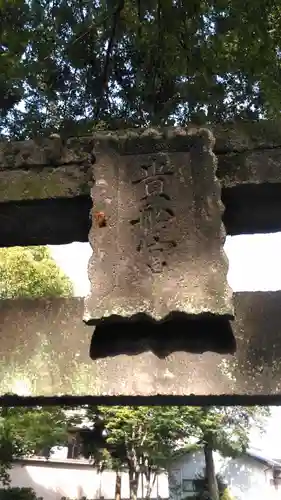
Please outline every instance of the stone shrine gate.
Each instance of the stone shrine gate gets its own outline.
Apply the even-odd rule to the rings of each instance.
[[[76,241],[89,241],[94,251],[89,263],[90,294],[87,298],[3,300],[0,307],[1,362],[0,387],[1,404],[36,404],[42,396],[44,401],[74,402],[75,397],[83,397],[83,402],[126,402],[130,396],[136,402],[168,402],[205,403],[214,404],[262,402],[266,404],[281,400],[281,292],[259,292],[233,293],[227,283],[228,264],[223,249],[225,235],[279,231],[281,227],[281,122],[262,121],[255,123],[244,122],[201,129],[190,126],[184,129],[155,129],[99,132],[92,136],[61,139],[58,135],[21,142],[0,143],[0,246],[64,244]],[[32,395],[30,399],[8,395],[16,392],[18,382],[24,383]]]

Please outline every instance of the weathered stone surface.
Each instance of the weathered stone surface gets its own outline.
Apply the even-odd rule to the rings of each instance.
[[[263,120],[258,122],[244,121],[239,121],[213,125],[208,127],[216,138],[215,154],[223,154],[231,152],[238,152],[281,147],[281,120]],[[109,140],[114,148],[118,147],[120,153],[125,154],[131,154],[136,152],[136,145],[140,145],[139,138],[143,133],[144,129],[128,129],[124,130],[99,132],[94,135],[94,140]],[[158,145],[167,140],[172,140],[174,144],[174,151],[178,151],[182,148],[181,129],[176,127],[158,128]],[[191,134],[194,130],[198,130],[198,126],[190,124],[184,129]],[[146,152],[141,147],[139,151]]]
[[[61,146],[54,140],[26,141],[30,144],[36,143],[35,153],[28,155],[25,151],[30,151],[30,146],[26,146],[26,142],[0,143],[0,246],[43,244],[61,244],[76,241],[88,241],[90,205],[90,191],[92,183],[92,166],[95,159],[93,153],[94,144],[97,139],[107,142],[110,134],[112,146],[121,154],[132,149],[141,132],[123,131],[111,133],[105,132],[92,137],[70,138]],[[281,134],[279,122],[259,122],[254,124],[250,123],[231,124],[212,128],[216,138],[214,150],[218,158],[218,170],[217,174],[222,186],[222,199],[225,206],[224,223],[228,234],[268,232],[281,230]],[[41,143],[51,152],[50,156],[40,153]],[[167,137],[167,132],[162,132],[160,143]],[[174,148],[179,145],[175,139]],[[63,147],[65,152],[61,155]]]
[[[89,165],[93,162],[92,143],[92,137],[80,138],[72,138],[64,141],[59,138],[40,138],[32,140],[10,142],[6,141],[0,143],[0,171],[23,169],[39,169],[44,166],[75,165]]]
[[[281,325],[280,320],[281,292],[254,292],[234,294],[234,305],[237,317],[232,323],[233,332],[237,345],[235,355],[220,354],[205,352],[198,354],[188,352],[190,345],[190,339],[186,337],[180,349],[176,337],[170,336],[166,343],[167,357],[162,360],[150,351],[130,356],[123,345],[117,346],[116,356],[90,361],[89,350],[94,328],[84,325],[81,321],[83,310],[83,299],[26,300],[2,301],[0,307],[0,336],[1,340],[0,371],[0,395],[10,392],[25,395],[41,396],[68,395],[121,395],[143,396],[172,395],[187,396],[186,403],[195,396],[224,395],[281,395]],[[94,349],[94,336],[92,346]]]
[[[92,163],[83,165],[77,163],[72,165],[42,166],[38,167],[30,165],[27,169],[21,166],[16,169],[6,168],[0,169],[0,202],[53,199],[58,198],[72,198],[83,195],[90,195],[92,184]],[[236,153],[218,154],[218,166],[217,175],[220,180],[223,189],[228,188],[235,188],[241,185],[261,185],[266,183],[275,184],[281,184],[281,148],[250,151]]]
[[[143,132],[139,130],[100,132],[88,137],[70,138],[64,142],[57,139],[37,139],[30,141],[0,142],[0,202],[68,197],[72,197],[90,194],[91,183],[89,181],[91,174],[91,166],[95,160],[93,148],[94,143],[98,141],[109,142],[113,149],[122,154],[130,154],[137,151],[139,140]],[[234,187],[241,184],[264,183],[281,183],[281,122],[262,121],[257,123],[245,122],[235,124],[231,123],[210,128],[216,138],[214,151],[218,158],[218,175],[223,187]],[[155,149],[161,148],[161,144],[172,137],[171,151],[176,151],[185,146],[178,129],[159,129]],[[189,126],[184,130],[192,131],[195,127]]]
[[[175,134],[172,139],[160,142],[157,131],[149,130],[136,142],[137,155],[120,155],[103,141],[95,143],[96,159],[93,172],[95,183],[92,189],[93,209],[93,225],[88,238],[94,251],[89,263],[89,278],[92,286],[90,295],[86,298],[84,320],[93,325],[104,318],[129,318],[141,313],[155,320],[162,320],[173,312],[198,315],[204,313],[233,317],[232,294],[226,279],[228,267],[223,248],[225,233],[221,218],[223,209],[221,201],[220,186],[215,175],[217,164],[212,149],[214,140],[209,131],[203,129],[187,133],[181,129],[180,136],[181,150],[174,152],[174,142],[179,140]],[[103,213],[107,221],[105,227],[99,227],[95,215]]]
[[[28,170],[17,169],[12,172],[7,170],[0,172],[0,202],[7,202],[23,200],[67,198],[71,198],[84,195],[89,195],[92,182],[89,179],[90,170],[88,166],[74,165],[76,166],[45,167],[36,172],[36,169]]]
[[[76,137],[71,137],[66,140],[60,140],[56,137],[40,138],[24,141],[0,141],[0,170],[44,166],[54,164],[58,165],[73,164],[80,164],[92,159],[92,140],[107,140],[122,154],[135,152],[141,136],[146,133],[145,129],[125,129],[127,130],[104,131],[95,132],[92,136]],[[259,122],[243,121],[220,124],[209,127],[216,138],[215,154],[281,147],[281,120],[265,120]],[[175,151],[180,150],[181,134],[177,133],[182,129],[173,127],[157,129],[159,145],[163,140],[175,140]],[[184,129],[191,133],[199,128],[190,124]]]
[[[95,159],[92,150],[92,139],[71,139],[71,146],[57,138],[53,139],[46,139],[17,142],[6,142],[0,143],[0,202],[7,202],[11,201],[68,197],[78,196],[89,193],[90,187],[89,182],[91,171],[91,166]]]
[[[266,183],[275,184],[281,183],[281,148],[246,151],[238,153],[231,153],[220,155],[218,161],[218,170],[217,175],[221,182],[224,188],[234,188],[243,185],[258,185]]]
[[[127,131],[100,132],[90,137],[71,138],[65,141],[60,141],[56,139],[37,139],[30,141],[0,142],[0,202],[57,198],[71,198],[78,196],[90,194],[91,184],[91,167],[95,160],[93,146],[96,141],[109,142],[111,146],[121,154],[129,154],[136,149],[142,132],[137,130],[125,130]],[[218,176],[221,181],[222,187],[235,187],[241,184],[281,183],[281,124],[273,122],[260,122],[258,123],[247,123],[219,125],[211,129],[217,140],[213,150],[218,157]],[[169,138],[175,136],[173,150],[178,150],[184,146],[181,136],[177,133],[177,129],[161,129],[159,133],[158,146]],[[187,127],[187,132],[195,128]]]

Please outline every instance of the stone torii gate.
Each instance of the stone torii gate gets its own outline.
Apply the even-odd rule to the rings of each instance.
[[[110,131],[64,140],[55,134],[49,138],[0,144],[0,246],[69,243],[73,241],[89,241],[94,251],[89,263],[90,294],[86,299],[6,300],[1,303],[0,314],[1,356],[0,395],[3,404],[11,404],[8,393],[21,393],[21,383],[32,397],[31,405],[41,397],[92,397],[92,401],[114,401],[114,395],[123,403],[127,397],[155,397],[155,402],[164,402],[163,397],[183,397],[185,402],[201,403],[208,396],[212,404],[220,401],[242,401],[247,396],[279,398],[281,374],[281,324],[280,320],[281,292],[260,292],[232,293],[226,280],[228,265],[223,249],[225,235],[281,230],[281,123],[262,121],[216,126],[208,130],[199,128]]]

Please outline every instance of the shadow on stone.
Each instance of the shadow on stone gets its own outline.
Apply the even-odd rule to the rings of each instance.
[[[118,316],[112,316],[101,321],[94,331],[90,347],[90,356],[93,360],[122,354],[135,355],[148,351],[153,352],[158,358],[163,358],[176,351],[180,351],[199,354],[208,351],[224,354],[233,354],[236,350],[236,343],[231,324],[228,318],[209,314],[203,314],[196,317],[180,313],[172,313],[160,322],[156,322],[144,314],[138,314],[129,319],[124,319]]]

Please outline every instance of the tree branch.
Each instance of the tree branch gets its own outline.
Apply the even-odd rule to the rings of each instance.
[[[94,119],[96,122],[99,118],[101,107],[103,97],[105,92],[108,85],[109,68],[110,62],[110,58],[113,50],[115,39],[117,27],[118,23],[120,20],[121,13],[124,7],[125,0],[119,0],[119,3],[113,16],[113,24],[109,41],[106,53],[103,72],[101,79],[100,97],[98,101]]]

